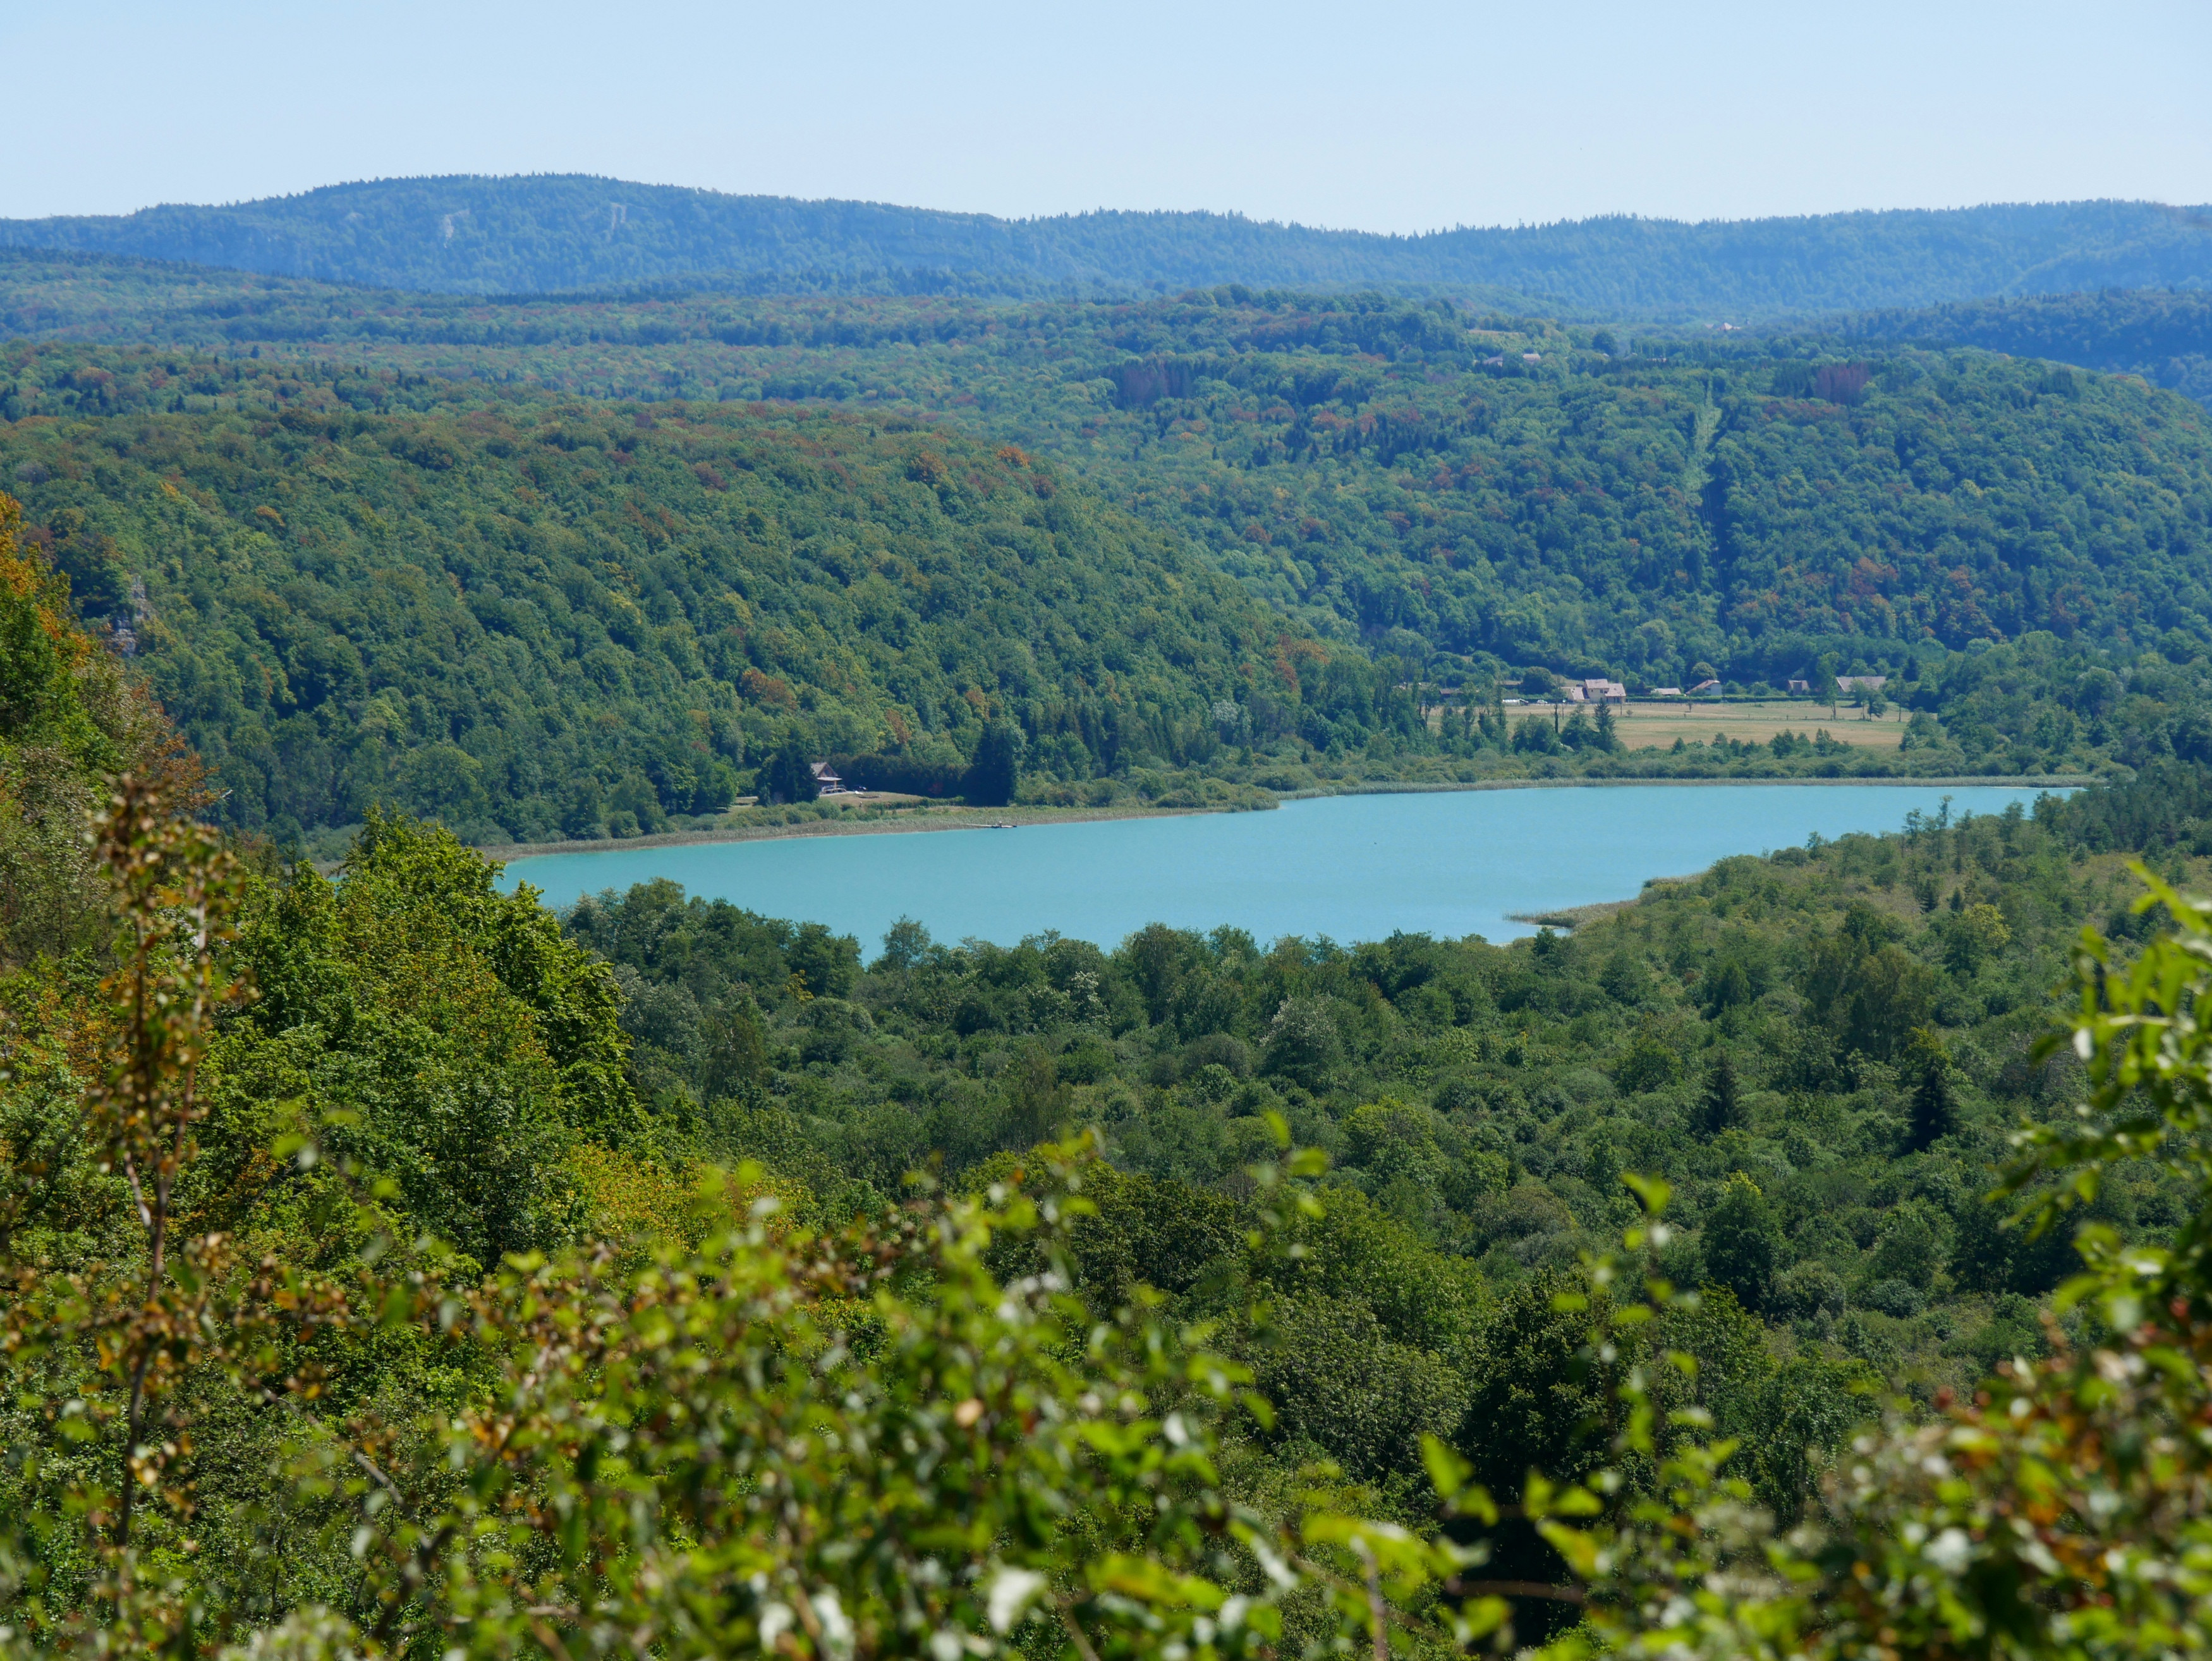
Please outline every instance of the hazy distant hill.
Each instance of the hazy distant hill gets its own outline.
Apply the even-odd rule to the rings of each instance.
[[[570,175],[500,179],[471,176],[365,182],[225,207],[160,206],[128,216],[0,222],[0,245],[124,254],[377,286],[476,294],[559,291],[714,277],[745,289],[1024,294],[1076,290],[1174,289],[1214,284],[1518,291],[1569,311],[1713,318],[1929,305],[1975,297],[2121,287],[2212,287],[2212,237],[2203,215],[2150,204],[2102,202],[1865,213],[1694,224],[1620,216],[1518,228],[1455,229],[1413,238],[1318,230],[1206,213],[1103,212],[1024,221],[860,203],[750,197]]]

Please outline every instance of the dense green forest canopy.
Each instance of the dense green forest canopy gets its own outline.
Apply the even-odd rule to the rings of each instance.
[[[1965,345],[2115,373],[2131,374],[2203,403],[2212,402],[2212,294],[2193,289],[2109,289],[2098,292],[1984,299],[1912,310],[1893,309],[1853,314],[1815,325],[1820,332],[1846,340]]]
[[[2088,772],[2198,750],[2190,663],[2205,636],[2206,445],[2201,412],[2134,380],[1978,351],[1556,323],[1426,301],[1219,289],[1156,301],[988,302],[967,298],[429,297],[197,272],[20,254],[13,304],[46,327],[191,337],[219,350],[16,346],[0,380],[0,479],[29,505],[31,534],[74,583],[80,610],[117,625],[219,776],[226,819],[289,837],[350,827],[385,800],[494,841],[656,830],[717,817],[787,741],[816,756],[896,757],[872,780],[956,790],[994,715],[1018,728],[1032,800],[1223,801],[1191,770],[1251,794],[1377,777],[1460,780],[1572,770],[1680,774]],[[1590,723],[1513,722],[1492,701],[1537,671],[1680,686],[1711,676],[1747,691],[1825,674],[1893,673],[1890,697],[1929,715],[1885,756],[1813,739],[1629,757]],[[1067,656],[1020,583],[969,593],[952,660],[941,614],[874,601],[889,581],[871,561],[807,563],[837,525],[927,538],[939,559],[1004,545],[1018,519],[1089,596]],[[724,510],[762,493],[802,557],[766,629],[707,614],[764,571],[757,526]],[[740,434],[860,458],[811,472],[796,519],[783,473],[726,467],[706,452]],[[1162,615],[1193,620],[1115,667],[1130,594],[1181,581]],[[551,581],[562,602],[519,625],[508,599]],[[652,642],[626,634],[625,607],[655,597]],[[1418,716],[1414,684],[1439,687],[1445,718]],[[948,494],[937,466],[994,484]],[[884,511],[939,502],[917,527]],[[2114,719],[2129,697],[2155,715]]]
[[[1623,314],[1742,319],[1783,312],[1923,305],[1989,295],[2142,286],[2202,286],[2212,274],[2212,246],[2186,213],[2153,204],[2104,201],[1689,223],[1620,216],[1515,228],[1455,228],[1410,238],[1316,229],[1216,214],[1107,211],[1018,221],[863,203],[797,201],[574,176],[390,179],[221,207],[163,205],[127,216],[0,222],[0,244],[164,259],[338,282],[473,294],[541,292],[683,279],[871,291],[1134,292],[1228,283],[1452,292],[1516,290],[1556,306]]]
[[[1295,730],[1309,710],[1360,737],[1379,721],[1411,721],[1357,648],[1334,657],[1179,547],[1008,447],[948,432],[787,411],[485,400],[443,380],[422,387],[422,414],[352,404],[380,383],[295,378],[277,365],[248,378],[212,363],[84,358],[70,374],[117,411],[95,419],[27,417],[6,429],[4,472],[31,502],[32,537],[73,579],[79,606],[124,630],[159,694],[232,791],[231,821],[278,831],[360,821],[374,800],[399,800],[493,841],[617,824],[658,830],[672,814],[719,813],[779,742],[802,731],[814,755],[896,750],[921,764],[965,762],[992,719],[1018,720],[1046,764],[1082,778],[1217,743],[1218,705]]]
[[[820,295],[646,287],[539,295],[441,295],[348,285],[124,257],[0,247],[0,337],[208,347],[286,344],[532,348],[568,349],[713,343],[728,346],[911,346],[1109,337],[1129,345],[1158,331],[1144,296],[1019,302],[960,295]],[[1231,317],[1212,336],[1281,348],[1304,342],[1328,350],[1397,350],[1407,345],[1443,346],[1431,319],[1406,339],[1406,308],[1372,293],[1344,295],[1268,292],[1263,307],[1273,313],[1255,333]],[[597,371],[587,352],[568,372],[588,376]],[[1485,307],[1485,311],[1519,316],[1527,305]]]
[[[2162,630],[2201,611],[2191,572],[2203,511],[2203,425],[2195,413],[2122,381],[2073,378],[1982,354],[1896,350],[1863,365],[1812,345],[1743,347],[1458,314],[1447,307],[1225,291],[1141,305],[991,307],[958,302],[671,302],[660,307],[475,307],[468,316],[391,319],[395,339],[420,326],[431,341],[381,349],[406,368],[619,396],[786,399],[880,407],[958,422],[1065,459],[1136,511],[1206,545],[1222,567],[1316,630],[1415,632],[1437,649],[1570,665],[1571,654],[1662,681],[1701,660],[1767,678],[1808,635],[1964,643],[2038,627],[2107,638],[2121,628]],[[73,406],[67,387],[39,392],[34,371],[15,388],[15,411]]]
[[[561,348],[577,362],[532,362],[532,373],[575,389],[602,385],[638,397],[665,392],[648,374],[624,385],[610,362],[590,350],[714,342],[733,346],[946,345],[1024,328],[1022,309],[953,290],[934,296],[888,285],[880,293],[907,301],[895,309],[789,304],[813,289],[797,277],[725,285],[713,291],[446,296],[124,257],[0,246],[0,337],[215,347],[235,344]],[[1794,350],[1850,351],[1899,345],[1965,346],[2139,377],[2203,403],[2212,400],[2212,301],[2201,289],[2107,289],[2091,293],[2042,294],[1778,320],[1761,332]],[[1519,319],[1545,313],[1598,323],[1607,313],[1550,307],[1503,293],[1466,303],[1480,313]],[[1252,338],[1287,346],[1294,335],[1278,326]],[[1102,301],[1117,324],[1133,315],[1124,302]],[[1632,339],[1641,324],[1616,319]]]
[[[1291,301],[1225,295],[1153,306],[1115,354],[1054,341],[1030,351],[946,349],[933,385],[926,354],[833,347],[761,350],[761,393],[844,400],[921,396],[957,420],[1029,433],[1142,513],[1177,524],[1243,581],[1317,629],[1347,626],[1368,641],[1404,629],[1437,648],[1668,682],[1703,660],[1743,680],[1775,678],[1812,636],[1894,654],[1927,638],[1951,648],[2040,628],[2094,638],[2154,615],[2154,632],[2200,615],[2206,435],[2199,411],[2125,381],[2078,377],[1983,354],[1902,350],[1856,362],[1816,347],[1784,356],[1488,319],[1455,338],[1443,313],[1378,307],[1365,350],[1347,350],[1353,328]]]
[[[1282,791],[1347,776],[1474,778],[1565,770],[2078,772],[2197,750],[2189,665],[2205,637],[2203,418],[2191,405],[2134,384],[1967,353],[1902,352],[1872,367],[1757,350],[1480,329],[1427,305],[1224,295],[1137,307],[945,313],[951,346],[894,349],[917,319],[841,301],[757,323],[878,332],[856,348],[759,346],[752,366],[836,373],[800,399],[604,403],[524,384],[348,367],[340,359],[15,347],[0,380],[0,476],[27,504],[30,536],[70,579],[81,611],[115,626],[221,778],[228,822],[293,835],[359,824],[372,801],[392,802],[493,841],[652,830],[720,813],[787,739],[820,755],[896,754],[939,779],[969,764],[993,717],[1018,727],[1034,788],[1200,800],[1184,770]],[[1746,690],[1824,673],[1893,672],[1890,697],[1928,714],[1889,754],[1839,757],[1809,740],[1633,759],[1591,724],[1512,723],[1494,700],[1535,668],[1684,685],[1712,671]],[[1451,690],[1443,719],[1416,713],[1415,682]],[[2113,719],[2131,696],[2155,717]]]
[[[1744,683],[1793,673],[1809,649],[1899,653],[1927,638],[1952,648],[2041,628],[2095,640],[2160,634],[2200,615],[2205,454],[2201,417],[2123,378],[2084,377],[1984,351],[1838,344],[1818,335],[1762,339],[1559,324],[1429,302],[1222,289],[1143,302],[664,299],[474,301],[290,288],[156,306],[152,289],[127,287],[96,303],[23,263],[18,313],[79,319],[68,328],[143,330],[251,352],[270,344],[323,359],[617,398],[821,402],[953,422],[1061,459],[1140,516],[1206,547],[1216,564],[1311,630],[1377,641],[1402,630],[1438,651],[1672,682],[1703,660]],[[19,374],[0,412],[79,408],[70,389],[33,369]]]

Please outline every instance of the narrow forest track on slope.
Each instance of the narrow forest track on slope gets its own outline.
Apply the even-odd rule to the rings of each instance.
[[[1708,384],[1706,402],[1695,411],[1682,484],[1684,494],[1692,501],[1700,500],[1710,477],[1709,464],[1711,443],[1720,422],[1722,411],[1711,399],[1711,389]]]

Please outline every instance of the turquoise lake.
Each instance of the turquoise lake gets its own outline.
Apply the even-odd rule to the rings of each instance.
[[[867,955],[901,915],[917,918],[942,942],[974,937],[1007,945],[1048,928],[1109,946],[1151,921],[1200,929],[1234,924],[1264,942],[1289,934],[1356,942],[1403,930],[1503,940],[1534,931],[1508,916],[1635,897],[1647,879],[1692,873],[1725,856],[1803,844],[1809,834],[1897,831],[1908,811],[1996,813],[2015,800],[2031,806],[2039,790],[1990,786],[1650,786],[1345,796],[1292,802],[1272,812],[1127,819],[996,830],[828,836],[548,855],[510,863],[503,885],[527,880],[556,909],[587,893],[667,877],[699,897],[724,898],[766,916],[821,922],[859,938]]]

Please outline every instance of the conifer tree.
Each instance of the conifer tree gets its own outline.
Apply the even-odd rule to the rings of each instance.
[[[762,770],[759,782],[763,794],[774,801],[799,804],[817,799],[820,787],[812,772],[808,749],[803,739],[796,732],[788,733]]]
[[[1012,803],[1018,785],[1021,757],[1021,733],[1011,723],[996,719],[987,724],[965,782],[963,794],[972,805],[1005,806]]]
[[[1698,1128],[1701,1135],[1710,1138],[1742,1123],[1742,1110],[1737,1078],[1728,1050],[1718,1050],[1709,1072],[1698,1115]]]
[[[1957,1128],[1956,1108],[1945,1061],[1940,1055],[1930,1055],[1925,1062],[1911,1101],[1907,1146],[1911,1151],[1923,1152]]]

